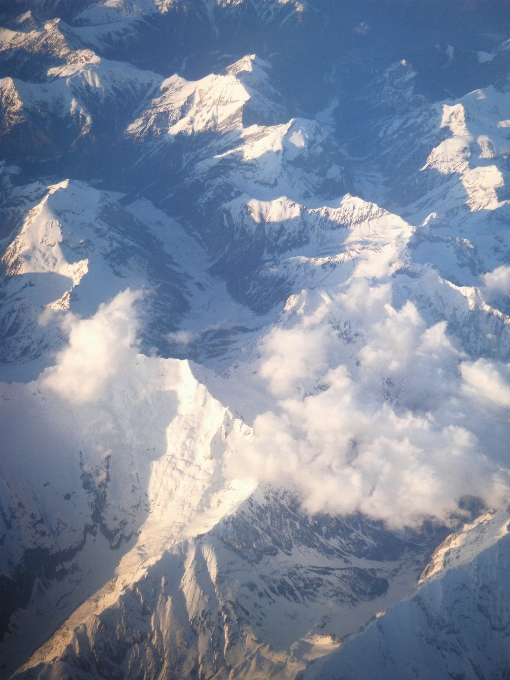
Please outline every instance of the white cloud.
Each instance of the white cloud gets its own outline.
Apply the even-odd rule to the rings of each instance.
[[[490,506],[501,504],[505,488],[499,462],[491,461],[491,446],[503,451],[510,432],[506,421],[493,429],[491,441],[478,435],[487,430],[487,414],[480,409],[479,394],[503,406],[510,406],[510,388],[501,376],[501,368],[487,362],[468,363],[448,338],[445,323],[428,326],[411,301],[398,310],[390,306],[391,286],[369,287],[368,282],[355,282],[348,290],[330,296],[302,293],[282,327],[273,330],[261,341],[260,373],[279,400],[276,408],[255,418],[253,441],[227,463],[232,474],[295,487],[303,494],[305,508],[312,512],[324,511],[342,514],[361,511],[394,527],[420,524],[426,516],[435,516],[445,521],[458,509],[458,501],[465,495],[482,496]]]
[[[262,344],[263,350],[267,357],[260,369],[260,375],[268,381],[270,391],[277,396],[284,396],[296,389],[306,390],[305,386],[326,372],[328,365],[328,356],[334,341],[333,335],[328,327],[310,328],[305,334],[298,329],[285,330],[280,328],[275,328],[267,335]]]
[[[370,29],[370,28],[366,22],[361,22],[354,28],[354,32],[361,35],[367,35]]]
[[[481,277],[483,284],[489,291],[504,294],[510,294],[510,266],[503,265],[499,267]]]
[[[391,284],[372,286],[366,281],[358,280],[325,294],[312,291],[295,296],[280,324],[260,339],[258,373],[268,391],[259,400],[275,406],[255,419],[253,440],[227,447],[225,463],[227,475],[296,488],[303,497],[303,506],[311,513],[322,511],[343,514],[359,511],[386,522],[390,527],[417,526],[430,515],[448,521],[463,496],[481,496],[489,506],[498,506],[509,493],[504,475],[510,464],[508,459],[509,421],[500,409],[510,409],[510,368],[487,360],[469,361],[448,336],[446,323],[428,324],[410,301],[398,309],[393,306]],[[56,366],[42,374],[41,385],[71,403],[82,404],[108,398],[127,400],[133,409],[137,396],[124,391],[124,376],[137,360],[136,340],[137,322],[133,304],[139,295],[128,290],[100,308],[91,319],[81,320],[69,316],[69,346],[58,355]]]
[[[465,382],[464,388],[465,392],[502,407],[510,407],[510,378],[508,367],[501,366],[497,367],[492,363],[484,359],[479,359],[474,363],[465,362],[461,364],[461,370],[462,376]],[[507,374],[502,376],[503,371]]]
[[[180,330],[176,332],[169,333],[167,337],[168,337],[169,341],[174,342],[177,344],[188,345],[200,338],[200,334],[195,332],[183,330]]]
[[[78,319],[70,314],[67,320],[67,325],[69,332],[69,345],[57,355],[57,362],[55,366],[46,370],[41,377],[40,384],[72,402],[80,403],[94,401],[105,396],[107,386],[114,375],[126,368],[129,358],[134,356],[138,323],[133,304],[141,295],[128,289],[118,294],[109,304],[102,304],[95,315],[89,319]]]

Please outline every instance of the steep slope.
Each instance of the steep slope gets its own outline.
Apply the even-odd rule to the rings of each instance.
[[[296,0],[256,0],[252,2],[229,0],[176,0],[143,0],[143,2],[133,2],[133,0],[104,0],[85,10],[78,17],[85,23],[91,25],[101,25],[113,23],[127,17],[132,20],[141,20],[145,17],[157,14],[187,11],[205,15],[213,24],[215,16],[223,12],[228,11],[240,14],[248,13],[254,15],[263,21],[269,21],[279,14],[284,16],[290,13],[300,13],[304,11],[306,3],[301,3]]]
[[[101,59],[89,50],[79,50],[65,54],[65,63],[48,69],[44,83],[28,83],[8,77],[0,79],[0,96],[3,116],[0,131],[0,142],[3,155],[8,160],[30,160],[57,157],[75,150],[81,143],[92,148],[116,131],[122,129],[126,119],[138,108],[139,102],[155,88],[160,80],[155,74],[134,68],[127,64]]]
[[[3,27],[0,31],[0,63],[3,76],[9,75],[34,81],[44,79],[48,69],[64,64],[75,52],[85,47],[81,42],[70,26],[57,17],[44,22],[39,22],[30,10],[10,22],[8,27]]]
[[[249,436],[249,430],[195,380],[187,363],[140,356],[131,344],[134,340],[133,293],[123,292],[89,320],[78,321],[71,330],[70,345],[61,355],[57,366],[44,372],[36,383],[2,385],[2,539],[2,658],[9,674],[83,601],[112,578],[123,554],[132,548],[128,563],[135,568],[181,536],[204,530],[251,492],[253,484],[236,483],[222,473],[222,456],[229,433],[232,439]],[[87,373],[84,369],[89,355],[103,356],[101,370]],[[31,428],[25,428],[20,414],[33,413]],[[84,346],[84,333],[93,340]]]
[[[178,319],[188,307],[187,275],[164,249],[159,239],[111,196],[82,183],[66,181],[49,187],[39,183],[16,189],[4,209],[9,211],[10,233],[4,240],[3,302],[0,319],[2,355],[2,364],[15,366],[16,362],[29,362],[39,358],[39,371],[51,361],[51,353],[61,347],[65,337],[60,326],[63,314],[69,310],[78,315],[91,316],[102,301],[108,300],[130,285],[134,289],[146,289],[147,298],[146,319],[149,348],[162,341],[167,333],[175,329]]]
[[[249,55],[228,67],[223,74],[217,75],[212,74],[197,82],[189,82],[177,75],[163,81],[159,88],[161,92],[127,129],[127,134],[139,141],[149,140],[164,135],[174,136],[181,134],[189,136],[206,132],[226,132],[243,127],[243,119],[258,117],[266,122],[282,117],[285,112],[277,92],[268,82],[267,72],[270,68],[269,64],[253,55]]]
[[[507,172],[508,141],[505,127],[508,110],[508,91],[504,83],[499,89],[492,86],[474,90],[463,97],[443,99],[433,104],[416,93],[418,73],[409,62],[403,60],[394,64],[361,91],[354,100],[349,115],[354,117],[351,126],[337,132],[354,156],[364,156],[365,161],[372,157],[374,166],[378,167],[384,178],[386,187],[385,198],[393,206],[410,214],[426,216],[426,211],[432,203],[437,206],[448,202],[451,210],[464,202],[463,217],[469,212],[477,211],[494,204],[495,197],[504,198],[501,183]],[[495,50],[504,74],[508,73],[510,56],[506,43],[501,43]],[[340,105],[333,110],[333,116],[341,121],[342,109]],[[368,107],[372,116],[367,120],[360,112]]]
[[[452,536],[437,550],[416,591],[412,598],[396,605],[375,621],[361,634],[325,660],[312,665],[299,677],[326,680],[387,679],[402,680],[413,677],[440,680],[458,677],[469,679],[488,678],[503,678],[507,676],[510,645],[508,634],[509,594],[509,517],[507,513],[483,515],[475,524],[465,527],[462,533]]]
[[[177,542],[157,558],[148,558],[135,572],[127,574],[123,566],[129,559],[129,553],[121,563],[115,580],[79,609],[14,677],[65,677],[76,674],[83,678],[107,677],[119,671],[126,677],[198,677],[290,678],[311,659],[340,644],[340,636],[349,634],[380,608],[404,595],[416,578],[416,570],[428,549],[429,538],[417,535],[406,537],[390,534],[356,516],[337,522],[326,517],[306,518],[291,494],[260,489],[233,512],[226,515],[212,530],[199,537]]]
[[[239,198],[224,205],[222,209],[224,224],[230,228],[230,242],[213,265],[212,270],[224,276],[233,295],[259,312],[264,312],[292,293],[319,286],[332,287],[348,280],[353,276],[362,276],[369,270],[378,279],[404,269],[416,273],[420,270],[411,260],[405,246],[413,231],[401,218],[349,194],[320,208],[309,208],[285,197],[273,200],[256,200],[243,193]]]
[[[295,249],[309,241],[309,235],[297,232],[290,226],[294,209],[286,216],[287,208],[293,201],[305,202],[313,196],[315,204],[342,195],[351,182],[350,171],[342,153],[324,126],[316,121],[297,118],[275,124],[267,124],[286,117],[285,108],[270,81],[270,65],[251,54],[226,68],[224,75],[212,75],[192,84],[175,75],[161,85],[162,92],[126,131],[127,138],[133,140],[138,159],[133,168],[133,176],[139,183],[152,179],[147,189],[154,200],[165,209],[171,208],[189,230],[200,238],[214,263],[211,272],[227,280],[229,291],[239,303],[247,304],[258,313],[266,313],[276,303],[284,299],[292,287],[284,282],[280,290],[275,287],[269,301],[263,292],[256,303],[256,294],[246,295],[246,283],[241,277],[254,274],[268,256]],[[243,216],[251,213],[253,205],[271,201],[275,204],[273,220],[281,223],[274,229],[286,232],[276,252],[264,234],[264,229]]]
[[[293,678],[312,660],[341,649],[305,672],[330,677],[357,659],[366,672],[458,674],[505,673],[507,602],[506,530],[509,481],[510,336],[509,143],[508,43],[501,33],[509,9],[502,3],[422,3],[267,0],[109,0],[74,3],[37,0],[26,15],[26,0],[0,11],[9,21],[0,33],[1,154],[0,175],[1,336],[0,591],[2,677],[95,678]],[[472,522],[436,553],[417,590],[412,591],[436,544],[466,521]],[[365,640],[378,642],[372,668]],[[411,623],[402,642],[402,621]]]

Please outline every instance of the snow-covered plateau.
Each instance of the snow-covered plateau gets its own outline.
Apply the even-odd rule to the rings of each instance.
[[[505,0],[435,2],[315,0],[11,0],[0,12],[0,678],[63,680],[480,680],[510,678],[510,71],[509,8]]]

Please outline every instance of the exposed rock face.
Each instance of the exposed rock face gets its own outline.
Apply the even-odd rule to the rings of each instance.
[[[416,579],[417,569],[429,550],[430,539],[419,535],[406,538],[389,534],[357,517],[342,521],[324,517],[309,519],[301,515],[290,496],[269,490],[257,492],[203,536],[178,543],[127,577],[115,579],[76,612],[15,677],[68,677],[79,670],[84,677],[107,677],[120,672],[129,677],[132,673],[148,678],[167,676],[229,677],[233,673],[240,677],[292,677],[309,660],[340,643],[341,635],[348,635],[363,619],[401,596]]]
[[[300,678],[342,679],[347,678],[409,678],[411,672],[424,679],[460,677],[471,678],[504,678],[508,671],[509,642],[507,632],[509,593],[508,570],[508,513],[481,516],[475,524],[465,527],[462,533],[451,536],[437,550],[430,565],[424,573],[412,598],[397,604],[374,622],[361,634],[329,657],[311,666]]]

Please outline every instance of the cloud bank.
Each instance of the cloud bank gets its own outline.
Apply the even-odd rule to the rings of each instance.
[[[500,507],[508,498],[510,419],[510,366],[484,359],[470,360],[448,334],[446,322],[428,325],[412,302],[406,302],[399,310],[392,306],[392,284],[370,285],[366,280],[354,280],[350,286],[327,292],[306,291],[290,300],[283,319],[260,339],[255,367],[265,394],[260,401],[276,405],[255,419],[252,440],[243,439],[227,447],[224,472],[231,477],[267,482],[299,491],[306,511],[346,514],[358,511],[387,523],[389,527],[417,526],[430,516],[446,522],[459,511],[459,503],[467,496],[481,497],[489,507]],[[135,414],[138,396],[124,388],[136,362],[138,324],[135,307],[139,294],[126,290],[108,304],[102,304],[93,318],[82,320],[68,315],[69,344],[57,357],[56,365],[42,374],[39,385],[67,404],[83,406],[89,404],[91,417],[102,423],[94,403],[108,400],[108,413],[120,398],[123,412]],[[103,428],[109,450],[116,448],[112,438],[120,432],[108,422],[118,417],[112,412]],[[138,425],[126,416],[124,429],[134,433]],[[229,380],[233,395],[237,388],[235,373]],[[167,419],[162,420],[160,438],[164,440]]]
[[[510,376],[509,367],[481,359],[471,363],[447,335],[446,322],[428,326],[411,301],[398,310],[391,306],[391,284],[370,287],[366,281],[355,281],[348,290],[334,294],[304,292],[295,298],[283,325],[270,331],[260,343],[260,374],[277,400],[277,408],[255,418],[253,441],[228,462],[231,475],[252,476],[261,481],[293,485],[304,496],[304,507],[311,513],[322,511],[343,514],[360,511],[393,527],[416,526],[431,515],[445,521],[459,511],[458,504],[465,496],[482,497],[489,506],[500,506],[508,497],[507,444],[509,440]]]

